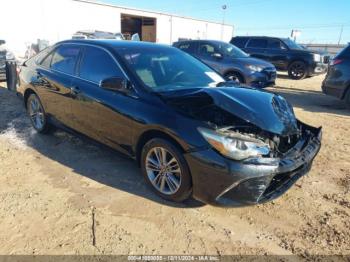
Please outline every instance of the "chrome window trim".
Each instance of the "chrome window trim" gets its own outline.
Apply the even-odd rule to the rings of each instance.
[[[110,51],[103,47],[97,45],[86,43],[64,43],[61,45],[73,45],[84,46],[88,46],[98,48],[108,53],[108,54],[113,60],[124,76],[129,82],[130,80],[124,69],[123,69],[118,61],[113,55]],[[92,82],[94,81],[87,80],[83,78],[77,77],[79,78],[83,80],[89,81]],[[97,82],[96,84],[98,84]]]
[[[103,47],[97,45],[86,43],[64,43],[60,44],[56,44],[58,45],[52,48],[54,49],[50,51],[48,55],[52,54],[51,53],[56,51],[56,49],[63,45],[70,45],[85,46],[96,47],[101,49],[108,53],[108,54],[114,61],[118,67],[121,71],[125,78],[131,83],[130,79],[123,68],[122,68],[120,64],[113,55],[110,51]],[[100,83],[89,80],[81,77],[77,75],[73,75],[63,72],[59,70],[52,69],[51,67],[49,68],[47,68],[40,65],[42,64],[37,64],[38,67],[45,70],[50,70],[54,72],[63,74],[67,76],[75,78],[100,86]],[[136,93],[138,93],[138,92],[134,87],[132,83],[131,86],[132,90]],[[45,59],[47,57],[46,55]]]

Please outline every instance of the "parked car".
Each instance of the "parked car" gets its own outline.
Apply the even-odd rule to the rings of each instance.
[[[184,41],[176,42],[172,45],[192,55],[211,67],[227,79],[233,80],[242,83],[255,87],[262,88],[269,86],[273,86],[275,84],[276,74],[276,68],[271,64],[262,60],[250,57],[249,55],[233,45],[220,41],[198,40],[193,40],[191,41]]]
[[[0,40],[0,82],[6,81],[6,63],[9,62],[15,62],[15,57],[13,53],[5,47],[6,41],[4,40]]]
[[[324,93],[329,95],[334,96],[345,101],[348,107],[350,108],[350,45],[349,45],[344,49],[330,62],[330,66],[327,74],[322,84],[322,89]]]
[[[94,30],[79,30],[81,31],[77,31],[72,37],[72,39],[78,40],[89,39],[109,39],[122,40],[126,40],[125,36],[121,33],[114,33],[102,31]],[[138,34],[137,33],[133,35],[132,34],[131,39],[133,41],[140,41],[140,38]]]
[[[239,36],[237,37],[233,37],[230,43],[240,48],[244,51],[252,56],[268,61],[275,65],[276,69],[282,71],[287,71],[290,78],[292,79],[299,80],[309,76],[326,73],[328,66],[329,56],[322,55],[320,52],[306,49],[292,40],[288,38],[265,37],[247,36]]]
[[[220,205],[245,205],[265,202],[282,194],[299,178],[308,172],[321,144],[321,128],[314,128],[297,120],[289,103],[281,96],[251,88],[242,88],[224,80],[219,74],[195,58],[175,48],[151,43],[107,40],[69,40],[57,44],[24,63],[20,75],[22,80],[19,89],[34,129],[41,133],[47,132],[52,123],[81,133],[120,151],[135,159],[140,165],[143,176],[156,193],[165,199],[182,202],[191,195],[202,202]]]

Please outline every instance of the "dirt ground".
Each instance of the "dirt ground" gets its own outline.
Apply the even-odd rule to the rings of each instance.
[[[0,87],[0,254],[161,254],[165,255],[200,254],[223,255],[242,254],[277,254],[281,255],[296,254],[303,256],[331,254],[350,254],[350,113],[342,102],[322,94],[320,88],[323,76],[310,78],[300,81],[291,81],[281,74],[275,87],[270,89],[283,95],[294,105],[296,114],[301,120],[316,126],[323,126],[323,145],[310,173],[298,181],[296,185],[279,199],[266,204],[243,208],[220,208],[201,204],[193,200],[183,204],[173,204],[158,198],[145,184],[139,170],[134,162],[116,152],[86,140],[80,139],[61,131],[48,135],[37,135],[32,128],[21,103],[15,94]]]

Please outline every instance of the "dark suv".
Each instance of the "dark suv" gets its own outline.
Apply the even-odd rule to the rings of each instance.
[[[329,69],[325,79],[322,85],[322,89],[325,94],[331,95],[345,100],[348,107],[350,108],[350,44],[345,49],[340,52],[330,63]]]
[[[211,67],[227,79],[250,85],[254,87],[261,88],[275,85],[276,73],[276,69],[272,64],[262,60],[250,57],[249,55],[233,45],[224,42],[211,40],[194,40],[190,41],[184,41],[176,42],[172,45],[190,54]]]
[[[326,73],[328,66],[329,56],[326,56],[316,51],[306,49],[299,45],[291,39],[287,38],[245,36],[239,36],[231,39],[230,43],[240,48],[250,55],[270,62],[276,66],[277,70],[287,71],[290,78],[298,80],[302,79],[308,76],[319,74]]]

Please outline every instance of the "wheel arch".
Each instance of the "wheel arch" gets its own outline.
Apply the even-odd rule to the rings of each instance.
[[[243,81],[243,83],[246,83],[246,80],[243,73],[236,69],[227,69],[229,70],[225,71],[226,72],[223,74],[225,78],[228,74],[232,73],[237,74],[241,77],[241,78]]]
[[[135,148],[135,158],[137,162],[137,163],[140,167],[140,163],[142,150],[145,144],[152,139],[156,138],[160,138],[166,140],[170,142],[179,149],[182,153],[186,152],[186,151],[183,145],[173,136],[162,130],[154,129],[149,129],[151,130],[147,130],[140,135],[137,140],[137,142]]]
[[[301,62],[305,64],[308,69],[309,63],[309,62],[304,59],[300,57],[296,57],[296,58],[291,59],[288,64],[287,67],[287,71],[291,65],[292,64],[295,62]]]
[[[27,89],[26,89],[23,95],[23,100],[25,108],[27,105],[27,101],[29,97],[31,94],[35,94],[37,95],[35,91],[33,89],[29,88]]]

